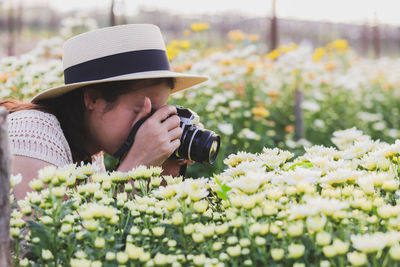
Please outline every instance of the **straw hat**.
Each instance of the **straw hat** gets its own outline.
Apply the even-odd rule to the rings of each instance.
[[[45,99],[57,97],[77,88],[92,84],[116,81],[141,79],[156,78],[164,78],[173,77],[176,81],[172,93],[182,90],[205,81],[209,78],[205,76],[178,73],[172,71],[167,57],[165,44],[160,30],[157,26],[149,24],[128,24],[118,26],[103,28],[78,35],[66,41],[63,47],[63,64],[65,85],[45,90],[37,95],[31,100],[32,102]]]

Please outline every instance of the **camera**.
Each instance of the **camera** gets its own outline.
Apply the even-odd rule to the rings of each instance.
[[[170,159],[187,159],[202,163],[214,163],[219,151],[220,143],[220,137],[214,131],[199,128],[199,117],[196,113],[189,109],[184,108],[180,106],[175,106],[177,110],[177,114],[180,119],[180,126],[183,131],[180,141],[181,143],[177,150],[170,156]],[[133,127],[127,139],[117,152],[112,155],[115,157],[121,159],[124,154],[128,151],[133,144],[137,132],[140,127],[156,110],[152,110],[150,114],[137,122]]]
[[[177,150],[172,154],[170,158],[175,159],[187,159],[202,163],[214,163],[219,151],[220,143],[220,137],[214,132],[206,129],[202,129],[198,127],[200,122],[199,117],[196,113],[189,109],[178,106],[175,106],[177,110],[177,114],[180,118],[180,127],[182,128],[183,132],[180,140],[181,144]]]

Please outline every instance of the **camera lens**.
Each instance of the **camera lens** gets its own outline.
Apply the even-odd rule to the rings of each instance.
[[[181,140],[181,145],[178,149],[178,156],[189,159],[197,162],[206,163],[214,163],[219,151],[220,143],[220,137],[213,132],[208,130],[203,130],[198,128],[194,126],[185,127]]]

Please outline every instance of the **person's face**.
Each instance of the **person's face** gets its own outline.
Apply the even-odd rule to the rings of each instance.
[[[142,111],[146,96],[151,100],[151,106],[153,109],[157,109],[165,105],[171,92],[171,88],[165,83],[151,86],[135,90],[127,94],[124,94],[119,97],[111,110],[105,111],[108,102],[101,98],[97,98],[95,102],[88,105],[86,98],[85,101],[88,112],[87,113],[86,119],[90,137],[89,144],[89,153],[96,153],[102,150],[109,154],[115,153],[122,145],[128,136],[130,131],[137,120],[137,115]]]

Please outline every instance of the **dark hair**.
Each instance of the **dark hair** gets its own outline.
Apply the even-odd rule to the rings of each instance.
[[[85,106],[83,96],[83,88],[92,88],[99,92],[101,98],[108,103],[104,111],[104,113],[110,110],[114,107],[119,96],[126,94],[134,90],[150,86],[166,83],[171,89],[174,88],[175,78],[154,78],[152,79],[143,79],[102,83],[91,85],[81,88],[76,89],[61,96],[55,98],[42,100],[32,103],[26,103],[16,100],[6,100],[0,101],[0,106],[4,106],[8,109],[10,113],[22,110],[28,110],[32,109],[50,113],[56,116],[60,124],[71,150],[74,162],[80,162],[82,161],[86,163],[91,162],[91,156],[87,149],[86,145],[88,137],[84,122],[84,116]]]

